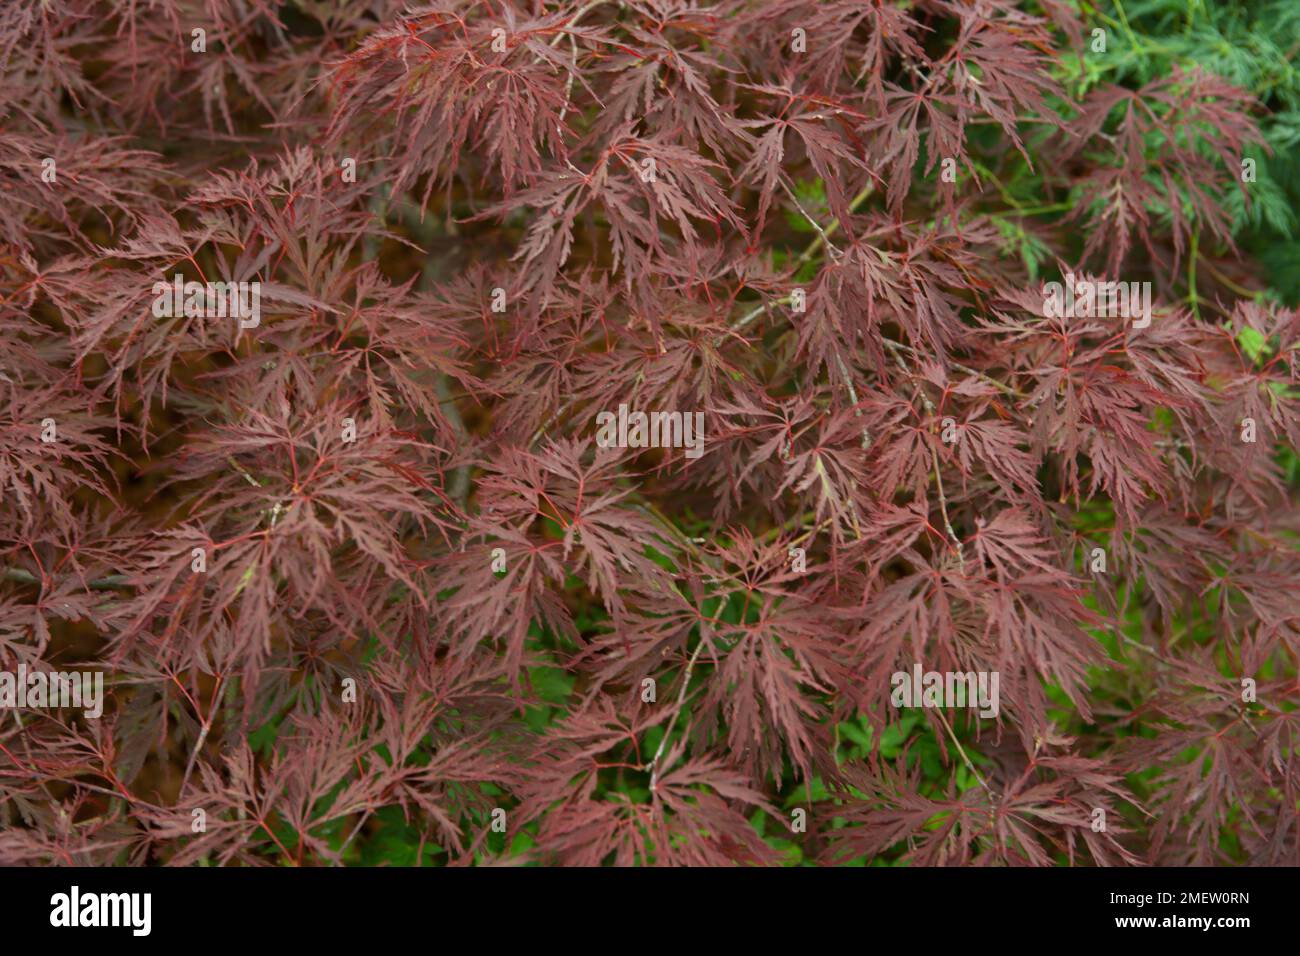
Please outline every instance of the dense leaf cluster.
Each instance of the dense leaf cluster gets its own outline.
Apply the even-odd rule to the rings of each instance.
[[[0,708],[0,861],[67,864],[764,863],[976,864],[1300,863],[1300,568],[1295,501],[1300,419],[1300,320],[1293,276],[1300,102],[1294,2],[1070,4],[1059,0],[470,0],[46,0],[0,5],[0,669],[100,670],[109,685],[105,712]],[[596,419],[617,407],[704,414],[703,453],[599,445]],[[999,674],[1000,712],[893,706],[890,676],[922,669]],[[1065,277],[1151,284],[1152,319],[1045,315],[1043,285]],[[155,309],[155,284],[185,281],[260,283],[260,324]]]

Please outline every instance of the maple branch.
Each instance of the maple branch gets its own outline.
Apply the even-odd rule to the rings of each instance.
[[[573,401],[566,401],[539,427],[530,440],[529,447],[534,447],[540,439],[546,432],[548,427],[557,421],[571,408],[574,403]]]
[[[1024,399],[1030,398],[1028,394],[975,369],[960,363],[950,361],[952,367],[969,374],[977,377],[1007,394]],[[903,350],[915,356],[919,354],[914,347],[889,339],[882,337],[881,342],[892,352],[898,350]]]
[[[675,709],[669,723],[653,757],[643,769],[651,773],[649,788],[653,793],[656,789],[658,774],[657,763],[664,751],[677,719],[681,711],[695,664],[705,644],[702,625],[701,638],[687,663],[678,696]]]
[[[463,418],[457,406],[446,373],[440,373],[434,377],[434,388],[440,403],[439,407],[458,436],[463,439],[468,439],[468,431],[465,426]],[[448,495],[463,509],[469,492],[470,476],[469,467],[465,465],[454,470],[447,488]]]
[[[963,543],[951,525],[947,505],[947,497],[942,481],[940,464],[936,448],[932,443],[930,447],[934,476],[938,492],[942,519],[945,531],[956,552],[961,570],[965,573]],[[912,380],[913,391],[921,400],[932,421],[938,411],[924,390],[915,380],[916,376],[899,352],[891,349],[899,368]]]
[[[214,687],[207,717],[202,719],[201,729],[190,757],[178,792],[183,792],[190,778],[200,752],[207,739],[215,719],[220,700],[220,693],[225,676],[222,672],[218,677]],[[196,713],[199,708],[195,705]]]
[[[563,134],[563,124],[571,99],[574,80],[574,71],[570,70],[566,79],[564,99],[564,103],[557,118],[557,133]],[[578,53],[576,41],[572,33],[568,33],[571,51],[571,55],[576,66]],[[551,46],[555,45],[553,40]]]
[[[793,297],[788,295],[770,302],[764,301],[731,326],[731,332],[740,331],[758,316],[769,309],[771,305],[783,305],[792,303]],[[721,336],[715,341],[715,345],[720,345],[725,339]]]
[[[816,517],[815,512],[807,511],[791,517],[784,522],[769,529],[760,536],[758,540],[765,543],[773,541],[785,533],[799,529],[803,529],[805,525]],[[810,534],[814,534],[830,519],[823,519],[823,521],[800,537],[795,539],[793,543],[797,544],[801,540]]]
[[[858,395],[852,381],[849,369],[837,348],[835,355],[838,367],[843,378],[851,400],[855,416],[861,420],[863,412],[860,406]],[[871,444],[871,438],[868,430],[864,424],[862,428],[862,442],[861,446],[864,451],[869,449]]]
[[[87,582],[90,588],[98,590],[112,590],[133,587],[127,574],[114,574]],[[4,569],[0,576],[5,579],[26,584],[37,585],[42,584],[42,580],[24,569],[10,567]]]
[[[997,796],[987,783],[984,778],[977,770],[959,741],[942,711],[937,709],[933,711],[944,727],[962,759],[968,769],[980,784],[989,796],[992,802],[997,802]]]
[[[820,248],[823,243],[833,236],[840,226],[839,218],[834,218],[824,231],[819,230],[819,236],[813,240],[796,261],[793,272],[797,273],[802,266],[812,258]],[[850,202],[849,211],[854,212],[870,195],[874,189],[874,184],[869,182]]]
[[[586,13],[605,2],[607,0],[592,0],[580,9],[555,34],[548,45],[554,48],[563,37],[567,36],[569,40],[573,65],[567,72],[563,104],[557,118],[556,132],[563,135],[563,123],[570,105],[578,56],[577,44],[572,30]],[[541,62],[541,57],[537,56],[537,62]],[[574,168],[570,162],[570,167]]]
[[[933,471],[939,497],[941,514],[945,530],[952,544],[955,548],[961,570],[965,573],[963,543],[954,530],[949,519],[946,496],[941,477],[940,465],[936,447],[931,443],[931,449],[933,464]]]
[[[331,866],[342,866],[342,857],[347,848],[365,823],[373,813],[373,807],[368,807],[350,833],[340,846],[338,850],[333,856]]]
[[[796,196],[783,179],[779,179],[780,185],[799,211],[817,233],[821,243],[825,245],[833,258],[838,258],[840,254],[838,249],[830,242],[827,233],[816,219],[807,212]]]
[[[800,212],[817,228],[818,235],[804,250],[794,264],[792,274],[797,274],[804,264],[809,261],[839,228],[840,220],[834,217],[830,224],[823,229],[799,205]],[[792,303],[792,296],[785,296],[769,303],[765,302],[757,306],[731,326],[731,331],[735,332],[744,328],[772,305],[783,305]],[[869,197],[875,187],[869,183],[850,203],[849,210],[854,211]],[[724,340],[720,337],[715,344],[719,344]]]
[[[606,2],[606,0],[589,0],[589,2],[582,7],[564,24],[564,28],[561,32],[557,32],[549,44],[552,47],[556,46],[562,37],[569,35],[572,39],[572,34],[568,32],[572,30],[586,13]]]

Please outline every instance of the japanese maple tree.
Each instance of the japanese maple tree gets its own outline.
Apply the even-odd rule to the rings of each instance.
[[[0,668],[103,672],[105,711],[0,707],[0,862],[97,865],[553,864],[1300,864],[1300,555],[1297,551],[1300,312],[1256,250],[1289,229],[1275,152],[1300,125],[1300,81],[1285,90],[1183,54],[1161,61],[1106,4],[1037,0],[336,0],[50,0],[0,9]],[[898,707],[890,685],[914,669],[998,675],[1000,708]],[[597,416],[620,408],[703,415],[699,451],[598,442]],[[1064,280],[1149,287],[1150,316],[1045,312],[1044,284]],[[154,305],[175,275],[184,283],[258,284],[259,321]],[[1133,20],[1139,30],[1194,14],[1180,1]]]

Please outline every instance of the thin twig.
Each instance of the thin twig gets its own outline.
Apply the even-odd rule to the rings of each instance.
[[[100,590],[109,590],[133,587],[127,574],[114,574],[90,581],[88,586],[93,589]],[[2,578],[26,584],[38,585],[42,583],[40,578],[21,568],[5,568],[0,574]]]
[[[793,271],[797,273],[800,268],[815,255],[820,248],[824,241],[820,234],[804,251],[796,261]],[[860,205],[868,198],[874,189],[874,184],[868,183],[849,204],[849,212],[855,212]],[[824,231],[825,237],[833,236],[840,226],[840,219],[834,218]]]
[[[703,633],[686,666],[675,709],[669,723],[653,757],[645,767],[651,774],[649,787],[652,792],[656,789],[658,774],[657,763],[664,751],[677,719],[680,714],[695,664],[705,644]]]
[[[930,447],[935,481],[940,501],[940,508],[945,531],[956,552],[961,570],[965,573],[963,543],[951,525],[947,507],[947,496],[942,482],[940,465],[936,447],[932,443]],[[902,371],[911,379],[914,393],[920,398],[929,416],[933,420],[937,413],[936,407],[920,385],[915,382],[915,375],[899,352],[891,349],[897,363]]]
[[[935,714],[943,725],[966,766],[987,793],[992,801],[996,802],[997,796],[976,768],[959,741],[941,710],[934,710]]]
[[[830,241],[827,233],[816,219],[804,209],[799,200],[782,178],[779,184],[802,215],[811,225],[818,235],[823,245],[825,245],[833,258],[839,258],[840,252]]]

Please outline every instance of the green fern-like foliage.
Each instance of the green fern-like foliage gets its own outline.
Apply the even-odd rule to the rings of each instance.
[[[1211,0],[1147,0],[1140,2],[1115,1],[1084,5],[1097,29],[1106,30],[1107,55],[1087,57],[1077,65],[1076,92],[1108,81],[1135,88],[1169,74],[1175,65],[1199,67],[1253,93],[1262,108],[1257,120],[1268,149],[1249,147],[1244,156],[1255,161],[1255,178],[1247,195],[1235,191],[1224,200],[1234,216],[1234,237],[1241,251],[1264,267],[1270,294],[1291,305],[1300,300],[1300,226],[1295,211],[1300,208],[1300,64],[1300,4],[1287,0]]]

